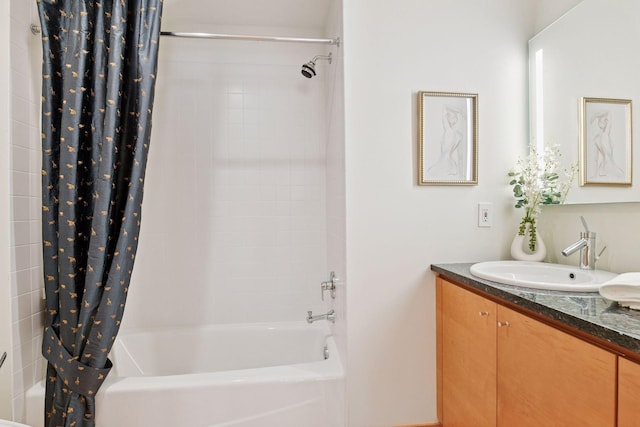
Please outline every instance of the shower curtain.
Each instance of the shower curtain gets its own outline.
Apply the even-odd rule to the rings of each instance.
[[[107,357],[120,326],[136,252],[140,225],[144,178],[150,139],[152,109],[154,94],[162,0],[37,0],[43,38],[42,135],[43,165],[43,247],[46,302],[45,325],[42,352],[48,362],[46,378],[45,426],[86,427],[95,426],[95,396],[112,365]]]

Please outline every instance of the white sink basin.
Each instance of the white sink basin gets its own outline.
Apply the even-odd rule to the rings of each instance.
[[[597,292],[603,283],[617,276],[617,274],[600,270],[581,270],[580,268],[566,265],[538,262],[516,261],[490,261],[475,264],[471,266],[470,271],[474,276],[499,283],[530,288],[549,290],[577,292]]]

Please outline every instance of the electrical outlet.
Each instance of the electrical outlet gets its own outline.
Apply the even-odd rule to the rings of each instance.
[[[491,227],[493,219],[492,203],[478,203],[478,227]]]

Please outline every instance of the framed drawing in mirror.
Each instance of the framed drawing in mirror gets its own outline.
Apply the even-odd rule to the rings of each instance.
[[[419,169],[418,185],[474,185],[478,183],[477,174],[478,131],[477,112],[478,94],[420,91],[418,95],[419,135]]]
[[[625,99],[593,98],[582,97],[580,103],[580,131],[579,150],[580,186],[594,185],[603,186],[632,186],[632,105],[631,100]]]

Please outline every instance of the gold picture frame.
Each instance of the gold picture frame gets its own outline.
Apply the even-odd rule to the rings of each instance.
[[[477,114],[478,94],[465,93],[439,92],[419,91],[418,97],[419,133],[419,172],[418,185],[478,185],[478,125]]]
[[[580,186],[632,186],[632,100],[624,99],[600,98],[583,97],[580,101],[580,127],[579,156]]]

